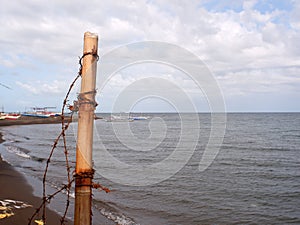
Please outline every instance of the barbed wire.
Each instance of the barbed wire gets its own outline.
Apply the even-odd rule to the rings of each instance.
[[[67,197],[65,210],[60,220],[61,225],[64,225],[66,221],[66,216],[69,208],[70,202],[70,193],[72,185],[75,180],[75,177],[79,174],[75,174],[71,180],[71,169],[69,161],[66,136],[66,132],[72,122],[74,113],[78,108],[75,104],[76,101],[74,101],[74,106],[68,104],[68,100],[71,92],[78,79],[82,76],[82,71],[83,67],[82,62],[85,56],[90,55],[96,58],[97,62],[99,60],[99,56],[93,52],[87,52],[82,55],[79,59],[79,69],[77,75],[70,85],[68,90],[63,101],[63,105],[61,111],[61,131],[54,141],[48,158],[46,164],[43,176],[43,192],[42,201],[39,207],[35,211],[29,220],[28,225],[30,225],[40,212],[42,209],[42,220],[43,224],[46,224],[46,205],[58,194],[64,191],[68,192],[67,193]],[[65,163],[67,174],[67,184],[65,184],[58,190],[51,194],[47,195],[46,185],[47,177],[48,170],[51,162],[51,159],[58,144],[58,143],[62,138],[65,159]],[[78,102],[92,104],[96,107],[98,103],[94,102],[86,102],[84,95],[89,94],[95,94],[96,90],[91,92],[83,93],[78,94]],[[97,183],[92,183],[91,187],[102,190],[106,192],[110,192],[109,189]],[[65,110],[67,106],[71,111],[70,116],[67,118],[65,115]]]

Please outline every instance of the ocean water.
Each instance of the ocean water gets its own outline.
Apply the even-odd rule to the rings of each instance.
[[[93,224],[98,224],[97,215],[101,214],[119,221],[124,224],[224,224],[300,224],[300,113],[229,113],[227,116],[226,131],[223,143],[217,155],[207,170],[199,171],[199,164],[209,139],[211,128],[211,114],[197,114],[200,122],[196,127],[193,118],[184,122],[191,128],[183,131],[181,114],[149,114],[150,119],[143,121],[135,121],[128,124],[130,131],[126,130],[125,122],[117,122],[113,123],[102,120],[95,121],[94,152],[93,159],[96,172],[94,180],[113,190],[109,193],[94,190],[94,213]],[[60,130],[60,124],[40,125],[0,127],[6,141],[0,148],[2,157],[25,174],[29,181],[34,183],[36,193],[40,194],[40,183],[47,158],[54,140]],[[66,169],[61,141],[53,156],[47,180],[50,192],[66,181]],[[67,141],[70,163],[73,169],[75,165],[76,124],[72,124],[67,134]],[[160,170],[145,170],[170,157],[177,148],[180,157],[174,158],[175,166],[182,164],[182,168],[164,167]],[[130,166],[128,170],[120,168],[103,158],[103,150],[120,162]],[[64,198],[55,198],[59,207],[54,206],[58,212],[63,210]],[[167,178],[159,180],[163,174],[169,171],[176,171]],[[190,144],[196,137],[197,142],[194,146]],[[191,154],[191,157],[184,161],[186,154]],[[72,207],[68,217],[72,217]]]

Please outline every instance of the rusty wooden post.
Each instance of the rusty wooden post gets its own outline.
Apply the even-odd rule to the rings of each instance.
[[[81,92],[78,97],[79,110],[78,115],[78,130],[77,134],[76,157],[75,186],[75,200],[74,221],[74,225],[91,225],[92,217],[91,205],[92,191],[92,180],[94,171],[92,165],[92,155],[93,135],[94,113],[96,105],[95,100],[95,96],[96,92],[95,88],[96,80],[97,58],[98,40],[98,35],[89,32],[84,33],[84,41],[83,58],[82,71]]]

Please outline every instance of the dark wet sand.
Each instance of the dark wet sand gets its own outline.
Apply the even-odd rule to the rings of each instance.
[[[27,182],[23,176],[23,175],[18,172],[10,165],[2,159],[0,154],[0,200],[8,199],[13,200],[21,201],[34,207],[30,207],[21,209],[12,209],[14,215],[8,218],[0,219],[0,224],[11,225],[24,225],[28,224],[30,218],[41,203],[41,198],[35,197],[33,194],[33,189]],[[47,224],[60,224],[61,216],[47,208],[46,213],[46,220]],[[0,120],[0,126],[19,125],[20,121],[26,124],[35,124],[35,122],[41,122],[39,121],[33,121],[32,119],[16,121],[4,120]],[[0,131],[0,144],[4,142],[3,137]],[[35,219],[41,219],[41,215],[37,215],[39,216]],[[67,224],[72,224],[72,222],[68,220]],[[36,224],[33,219],[32,224]],[[51,120],[50,122],[55,120]]]
[[[0,224],[11,225],[24,225],[28,224],[29,218],[34,214],[35,210],[41,203],[41,199],[32,195],[33,190],[31,186],[27,183],[24,177],[11,166],[2,159],[0,155],[0,200],[8,199],[21,201],[34,206],[22,209],[13,209],[14,215],[8,218],[0,219]],[[47,224],[60,224],[60,216],[56,213],[48,209],[47,209],[46,213],[47,219]],[[66,224],[73,224],[70,221]],[[41,219],[41,214],[40,216],[36,219]],[[36,224],[33,220],[32,224]]]
[[[8,218],[1,219],[0,224],[13,225],[19,225],[24,224],[24,225],[28,224],[30,216],[31,217],[35,211],[35,209],[41,204],[41,199],[32,195],[33,190],[31,186],[27,182],[23,176],[18,172],[10,165],[6,162],[2,160],[1,155],[0,156],[0,200],[8,199],[21,201],[25,203],[34,206],[22,209],[13,209],[14,215]],[[46,224],[60,224],[60,216],[56,213],[48,209],[47,209],[46,213],[47,217]],[[2,133],[0,131],[0,144],[4,142],[2,137]],[[67,224],[72,224],[69,220]],[[33,220],[32,224],[36,224]],[[40,217],[36,219],[42,219]]]

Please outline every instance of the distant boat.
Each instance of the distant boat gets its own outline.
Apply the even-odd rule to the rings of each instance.
[[[125,116],[112,116],[114,115],[110,116],[110,117],[105,119],[106,122],[130,122],[134,121],[133,119]]]
[[[53,107],[46,107],[40,108],[34,107],[36,108],[31,108],[34,110],[31,112],[26,112],[21,114],[22,116],[35,117],[42,118],[46,118],[59,116],[62,114],[60,113],[47,111],[48,108],[55,108]]]
[[[149,117],[143,116],[133,116],[129,117],[130,119],[135,120],[145,120],[149,119]]]
[[[21,115],[16,113],[12,113],[4,114],[3,113],[0,115],[0,119],[3,120],[16,120],[20,118],[21,116]]]
[[[50,114],[42,114],[31,112],[28,112],[20,114],[23,116],[34,117],[45,118],[49,118],[50,116]]]

